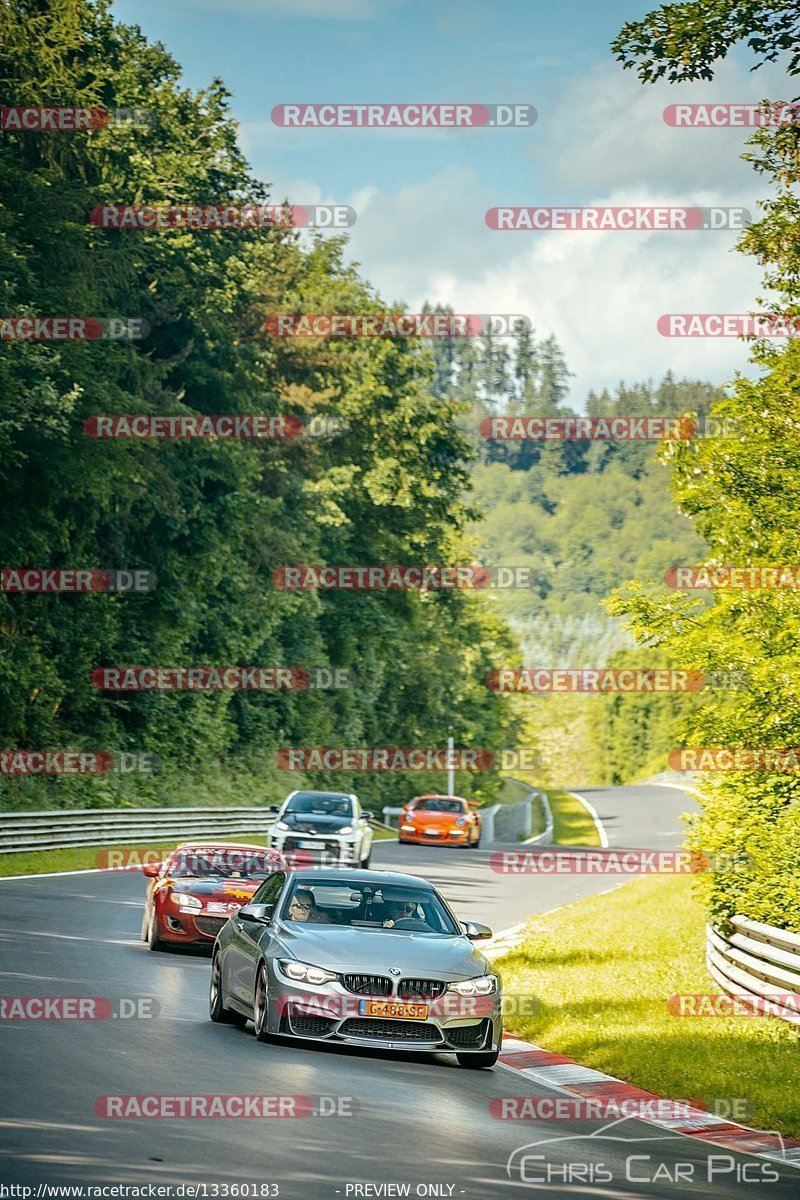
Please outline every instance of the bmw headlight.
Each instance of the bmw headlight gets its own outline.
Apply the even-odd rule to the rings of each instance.
[[[288,978],[296,981],[314,984],[321,984],[339,979],[337,974],[315,966],[292,960],[279,960],[280,971]]]
[[[483,976],[449,984],[448,990],[461,995],[489,995],[498,991],[499,978],[493,974]]]
[[[202,908],[202,903],[199,898],[189,894],[176,893],[172,896],[174,901],[181,909],[198,909]]]

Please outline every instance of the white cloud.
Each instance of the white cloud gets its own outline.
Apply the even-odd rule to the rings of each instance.
[[[277,179],[273,195],[288,195],[293,202],[350,203],[358,213],[348,252],[385,299],[417,310],[425,300],[448,304],[460,312],[528,314],[540,337],[555,333],[575,374],[573,400],[580,404],[588,389],[659,377],[667,370],[720,383],[748,365],[748,346],[734,339],[681,339],[661,337],[655,326],[660,315],[671,312],[749,312],[763,292],[759,265],[733,250],[738,235],[731,231],[498,233],[485,228],[484,213],[491,206],[508,201],[494,178],[481,177],[466,166],[450,166],[429,177],[387,192],[371,185],[348,196],[332,195],[309,179]],[[662,123],[662,108],[677,101],[748,102],[769,95],[783,99],[780,86],[764,71],[752,76],[735,63],[724,63],[716,82],[687,87],[641,86],[633,74],[605,64],[580,80],[563,98],[552,118],[543,112],[537,131],[538,180],[526,202],[592,205],[638,204],[743,206],[754,213],[766,183],[739,159],[747,130],[674,129]],[[254,126],[248,131],[254,142],[270,134]]]
[[[553,183],[571,188],[614,189],[630,184],[669,189],[674,194],[682,187],[693,193],[696,188],[749,186],[753,178],[752,168],[739,158],[750,130],[743,128],[673,128],[663,121],[665,106],[677,103],[753,103],[766,97],[785,100],[786,76],[773,66],[752,73],[732,58],[719,64],[714,81],[672,85],[661,81],[652,85],[642,85],[635,74],[611,63],[596,67],[567,92],[551,116],[541,110],[534,156],[546,155],[554,162]]]
[[[679,339],[662,337],[655,326],[659,315],[671,312],[746,312],[753,307],[760,272],[756,264],[731,250],[735,238],[729,232],[643,233],[613,232],[557,232],[533,234],[509,265],[487,267],[477,283],[449,270],[431,271],[424,289],[464,311],[519,312],[529,315],[539,336],[554,332],[576,377],[573,383],[573,398],[581,403],[589,389],[661,376],[667,370],[720,383],[738,367],[744,370],[748,350],[733,339]],[[654,196],[625,194],[601,198],[601,203],[654,203]]]

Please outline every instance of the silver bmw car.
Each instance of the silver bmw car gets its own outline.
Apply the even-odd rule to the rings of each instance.
[[[459,922],[444,899],[430,883],[412,876],[376,870],[306,870],[274,873],[220,930],[213,948],[210,993],[210,1020],[242,1026],[251,1018],[259,1041],[278,1035],[317,1041],[396,1050],[455,1053],[461,1067],[493,1067],[502,1042],[501,980],[472,942],[492,935],[485,925]]]

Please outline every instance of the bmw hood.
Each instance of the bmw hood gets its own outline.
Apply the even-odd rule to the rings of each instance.
[[[432,934],[376,929],[321,926],[315,927],[281,923],[277,931],[288,955],[301,961],[341,973],[359,973],[390,976],[393,968],[400,970],[404,976],[429,977],[450,982],[485,974],[491,965],[465,936],[444,937]]]

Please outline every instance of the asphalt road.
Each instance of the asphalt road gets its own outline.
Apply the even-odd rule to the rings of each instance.
[[[597,1124],[578,1121],[499,1121],[488,1114],[494,1096],[554,1096],[553,1088],[500,1067],[483,1073],[461,1070],[450,1057],[403,1056],[282,1042],[258,1044],[251,1031],[211,1025],[207,1017],[209,962],[206,955],[152,953],[138,938],[144,881],[138,875],[105,873],[0,881],[1,992],[6,996],[105,996],[117,1010],[121,1001],[155,998],[160,1015],[88,1021],[0,1021],[3,1084],[0,1100],[0,1181],[3,1185],[148,1184],[205,1184],[210,1198],[215,1185],[277,1185],[271,1195],[312,1200],[404,1194],[393,1190],[353,1190],[366,1185],[410,1185],[410,1193],[475,1199],[544,1190],[508,1176],[505,1165],[512,1154],[530,1142],[598,1133]],[[709,1157],[720,1152],[638,1121],[626,1121],[623,1136],[647,1141],[574,1141],[537,1148],[562,1176],[573,1172],[573,1183],[544,1188],[550,1196],[646,1197],[796,1197],[798,1172],[781,1167],[778,1182],[738,1183],[730,1176],[707,1183]],[[387,843],[376,851],[373,864],[423,873],[436,880],[461,916],[487,920],[499,928],[609,885],[608,877],[512,877],[491,871],[488,851],[407,848]],[[354,1115],[235,1119],[112,1119],[95,1115],[96,1099],[108,1094],[270,1094],[353,1098]],[[658,787],[599,790],[589,797],[607,826],[610,844],[659,848],[679,843],[678,815],[689,803],[682,794]],[[623,1162],[631,1154],[650,1155],[650,1165],[636,1165],[640,1177],[662,1165],[657,1183],[628,1181]],[[729,1155],[739,1171],[747,1164],[754,1179],[765,1165],[745,1155]],[[574,1180],[575,1166],[584,1169],[584,1182]]]

